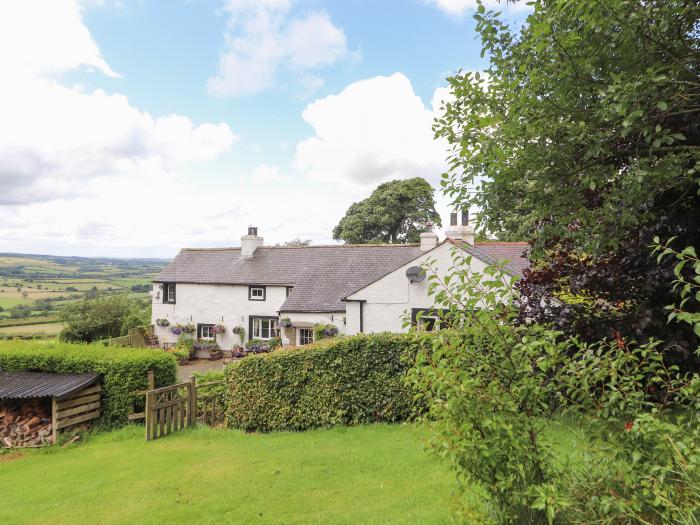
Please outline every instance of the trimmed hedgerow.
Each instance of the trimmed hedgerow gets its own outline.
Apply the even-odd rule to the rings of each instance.
[[[86,373],[90,372],[102,374],[102,414],[98,424],[112,426],[126,423],[128,414],[133,411],[134,397],[131,392],[147,388],[147,371],[153,370],[157,387],[175,384],[177,376],[177,362],[173,356],[161,351],[150,349],[107,347],[99,345],[91,345],[50,342],[9,341],[0,343],[0,369],[7,372],[26,371],[62,373]]]
[[[426,336],[415,334],[378,334],[336,338],[300,348],[278,350],[270,354],[249,357],[231,364],[226,369],[226,377],[229,394],[227,413],[229,426],[251,431],[300,430],[341,424],[348,425],[373,422],[395,422],[410,419],[418,410],[414,402],[414,393],[404,380],[406,371],[413,361],[418,347],[428,341]]]

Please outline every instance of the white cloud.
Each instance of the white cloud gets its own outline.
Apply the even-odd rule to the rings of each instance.
[[[279,172],[279,167],[265,164],[261,164],[254,170],[253,175],[253,181],[257,183],[264,184],[272,182],[278,182],[282,180],[282,178]]]
[[[476,10],[478,6],[477,0],[423,0],[427,3],[436,7],[450,16],[462,17],[468,12]],[[530,9],[526,2],[522,0],[514,3],[503,0],[484,0],[484,6],[488,9],[501,10],[522,11]]]
[[[79,4],[73,0],[22,0],[3,3],[0,19],[0,60],[4,75],[10,77],[50,72],[59,72],[83,66],[97,70],[109,76],[118,76],[103,59],[96,44],[81,19]]]
[[[322,80],[307,72],[328,66],[352,54],[348,52],[345,33],[333,24],[325,11],[314,11],[301,16],[294,15],[291,0],[230,0],[225,7],[229,17],[224,49],[219,61],[217,74],[208,79],[207,88],[209,93],[218,96],[236,96],[254,93],[270,88],[278,80],[280,69],[300,78],[305,89],[321,87]]]
[[[84,67],[111,76],[115,74],[103,57],[83,21],[78,2],[57,1],[27,1],[4,4],[0,10],[0,61],[3,65],[3,81],[0,86],[0,244],[5,251],[54,242],[66,246],[79,239],[89,244],[98,237],[106,244],[136,237],[142,232],[141,244],[154,235],[148,224],[162,225],[165,221],[150,212],[154,195],[156,202],[172,188],[179,187],[182,174],[191,163],[207,163],[228,150],[237,138],[228,125],[221,123],[194,124],[189,118],[179,115],[154,116],[132,105],[126,96],[62,84],[49,75]],[[190,194],[184,193],[179,204]]]
[[[338,94],[321,99],[309,104],[303,113],[303,119],[313,127],[315,135],[299,143],[296,149],[295,166],[313,179],[363,187],[373,186],[389,179],[421,176],[435,183],[445,167],[446,145],[433,139],[432,126],[436,108],[426,106],[414,92],[410,80],[400,72],[388,77],[381,76],[353,83]],[[446,96],[448,90],[441,88],[435,91],[434,104]]]

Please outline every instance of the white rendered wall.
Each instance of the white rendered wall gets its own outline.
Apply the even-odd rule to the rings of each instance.
[[[329,313],[307,313],[287,312],[281,311],[280,318],[288,317],[294,326],[298,326],[311,328],[315,324],[319,323],[328,324],[333,324],[338,328],[339,334],[346,334],[346,326],[345,322],[346,316],[345,312]],[[290,330],[281,330],[283,345],[299,345],[299,331],[295,329]]]
[[[176,304],[162,304],[163,291],[159,289],[161,283],[155,283],[153,288],[152,321],[154,325],[156,319],[163,318],[170,320],[170,325],[166,327],[155,326],[155,333],[161,343],[176,342],[179,336],[172,334],[169,327],[173,325],[190,323],[223,324],[226,328],[226,333],[217,336],[217,341],[223,349],[231,349],[234,345],[242,343],[238,335],[232,333],[234,326],[243,326],[245,330],[245,340],[249,340],[249,316],[272,316],[277,317],[279,309],[286,299],[286,286],[266,286],[266,301],[249,301],[248,296],[248,285],[213,285],[177,283],[176,288]]]
[[[348,297],[347,308],[347,333],[351,335],[360,332],[360,310],[359,303],[353,301],[363,300],[362,315],[363,333],[390,332],[400,332],[408,330],[402,326],[403,316],[406,312],[409,317],[413,308],[430,309],[435,305],[428,293],[429,283],[427,277],[422,283],[410,283],[405,274],[407,268],[414,266],[420,266],[430,259],[434,261],[433,266],[440,276],[445,276],[453,265],[451,253],[456,248],[448,241],[435,248]],[[487,264],[473,256],[471,264],[473,271],[482,272]]]

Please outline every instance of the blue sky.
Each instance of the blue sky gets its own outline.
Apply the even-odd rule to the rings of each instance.
[[[171,256],[182,246],[235,245],[249,223],[256,223],[270,244],[298,237],[331,243],[330,232],[351,202],[366,196],[382,181],[419,175],[436,184],[444,165],[445,145],[433,142],[430,126],[440,100],[448,96],[445,77],[459,68],[477,70],[486,67],[474,29],[472,0],[394,0],[371,1],[269,0],[129,1],[31,0],[0,10],[0,59],[5,65],[5,104],[0,103],[0,119],[7,124],[0,134],[0,155],[6,167],[0,173],[0,250],[88,255]],[[447,215],[447,202],[440,197],[440,213]]]

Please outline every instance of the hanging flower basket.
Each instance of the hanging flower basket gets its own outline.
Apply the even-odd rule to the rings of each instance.
[[[161,327],[166,327],[170,325],[170,323],[168,319],[164,319],[161,318],[157,319],[156,318],[155,324]]]
[[[244,328],[241,326],[237,326],[232,329],[232,332],[237,335],[242,335],[244,332]]]
[[[218,324],[213,327],[213,333],[217,335],[223,334],[227,331],[226,330],[225,326],[221,324]]]
[[[292,322],[290,318],[286,317],[279,320],[281,321],[279,322],[281,327],[287,329],[285,328],[289,328],[292,326]]]
[[[193,323],[189,323],[182,326],[182,332],[185,333],[190,334],[195,332],[196,330],[196,325],[192,324]]]
[[[180,335],[182,332],[182,326],[178,324],[179,325],[172,326],[170,329],[171,333],[172,333],[175,335]]]

